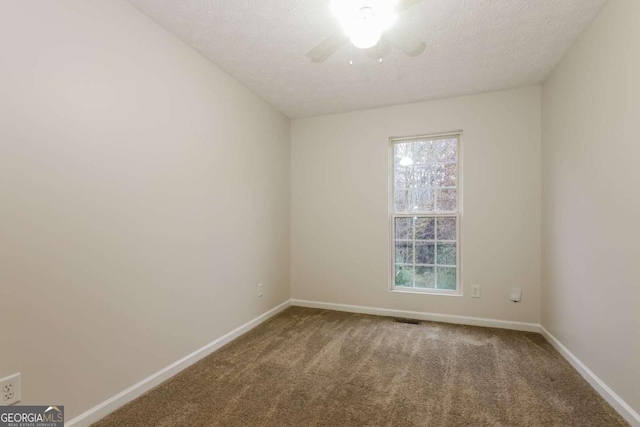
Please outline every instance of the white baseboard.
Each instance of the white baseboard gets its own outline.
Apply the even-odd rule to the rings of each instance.
[[[640,427],[640,415],[636,412],[621,398],[597,376],[578,358],[543,326],[540,326],[541,333],[547,340],[581,375],[625,420],[635,427]]]
[[[305,307],[357,313],[394,317],[400,317],[439,322],[477,326],[516,330],[521,331],[535,332],[540,333],[540,324],[471,317],[432,313],[388,309],[360,306],[292,299],[290,305]]]
[[[401,317],[448,323],[498,328],[541,333],[554,347],[585,379],[602,397],[634,427],[640,427],[640,415],[635,411],[588,368],[556,338],[539,324],[462,316],[389,309],[331,303],[292,299],[283,303],[219,338],[132,386],[102,403],[90,409],[66,423],[66,427],[85,427],[97,421],[175,375],[184,369],[212,353],[226,344],[291,306],[297,306],[366,314],[395,317]]]
[[[175,375],[186,368],[207,356],[231,341],[279,313],[291,305],[288,300],[210,343],[148,377],[118,394],[65,423],[65,427],[85,427],[97,421]]]

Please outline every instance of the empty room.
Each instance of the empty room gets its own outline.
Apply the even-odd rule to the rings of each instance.
[[[640,258],[640,144],[636,127],[640,122],[640,0],[0,0],[0,427],[287,426],[640,427],[640,282],[633,271]]]

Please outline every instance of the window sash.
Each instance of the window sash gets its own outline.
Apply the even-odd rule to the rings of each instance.
[[[457,295],[461,294],[461,279],[460,232],[460,215],[457,213],[425,213],[421,214],[391,214],[391,221],[390,234],[391,240],[391,272],[390,279],[391,289],[395,291],[408,292]],[[456,218],[456,240],[438,240],[436,235],[434,240],[414,239],[395,239],[395,223],[396,218],[422,218],[436,218],[436,224],[433,225],[437,230],[437,218],[441,217],[448,218]],[[416,287],[413,283],[411,287],[397,286],[395,282],[397,265],[420,267],[435,267],[456,268],[456,289],[441,289],[437,288],[437,273],[435,281],[434,288],[426,288]],[[421,242],[433,243],[434,245],[434,264],[426,264],[416,263],[416,256],[415,245],[413,252],[413,263],[406,263],[396,262],[396,242],[416,243]],[[438,243],[452,243],[456,244],[456,265],[441,264],[437,263],[437,249],[435,246]]]

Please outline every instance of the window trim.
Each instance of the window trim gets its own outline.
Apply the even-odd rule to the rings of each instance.
[[[388,290],[397,293],[404,293],[447,296],[463,296],[462,261],[461,253],[462,207],[462,166],[463,162],[462,143],[462,130],[453,132],[389,138],[389,164],[388,168],[389,178],[388,206],[389,238],[389,267]],[[425,212],[395,213],[395,155],[394,148],[396,144],[416,140],[425,139],[430,140],[441,139],[454,136],[457,140],[458,167],[457,174],[457,211],[451,212]],[[436,289],[395,287],[395,230],[394,226],[396,218],[412,218],[421,216],[432,217],[456,217],[456,230],[457,234],[456,251],[456,290],[448,290]]]

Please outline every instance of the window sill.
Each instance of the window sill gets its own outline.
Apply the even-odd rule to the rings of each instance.
[[[388,291],[395,293],[400,293],[417,294],[439,296],[446,296],[461,297],[463,296],[462,292],[456,291],[451,291],[433,290],[425,289],[421,290],[414,288],[401,289],[397,288],[392,288]]]

